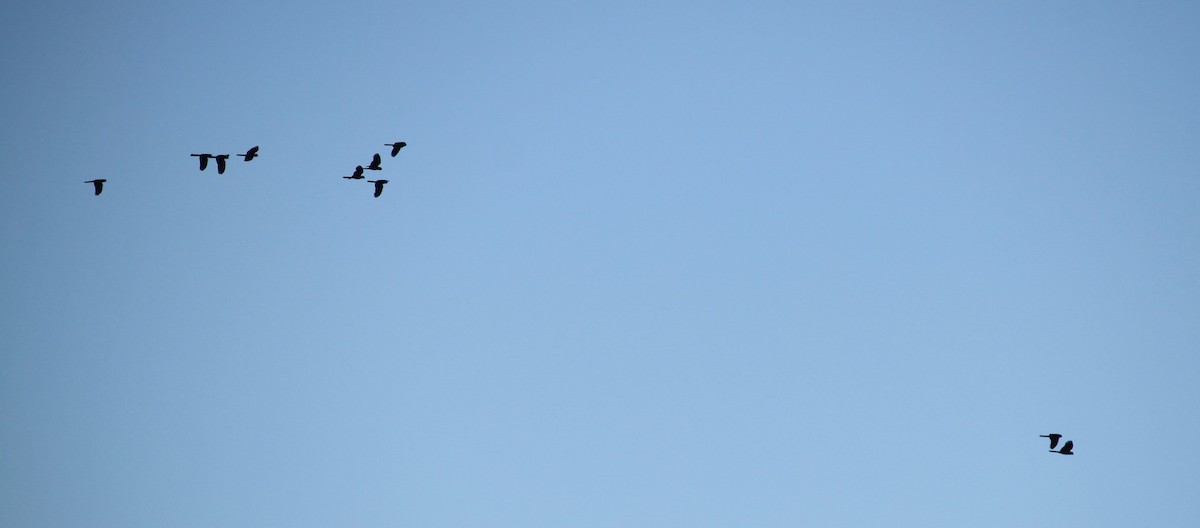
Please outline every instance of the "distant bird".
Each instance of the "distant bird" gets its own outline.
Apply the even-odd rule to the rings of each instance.
[[[258,154],[259,146],[255,146],[249,149],[245,154],[239,154],[239,156],[244,158],[244,161],[248,162],[255,158]]]
[[[368,170],[381,170],[381,158],[380,154],[376,153],[373,158],[372,162],[365,168]]]
[[[217,155],[211,157],[216,160],[217,166],[218,174],[223,174],[225,170],[226,164],[226,160],[231,156],[227,154]]]
[[[356,180],[360,179],[364,179],[363,173],[364,167],[358,164],[354,172],[351,176],[344,176],[343,179],[352,179]]]
[[[391,157],[395,157],[399,153],[401,149],[408,145],[406,142],[401,141],[391,144],[385,144],[385,146],[389,146],[393,147],[391,153]]]
[[[103,184],[108,180],[105,179],[98,179],[94,180],[88,181],[84,183],[90,183],[94,184],[94,194],[98,196],[102,193],[103,188]]]
[[[383,186],[388,183],[388,180],[382,180],[367,181],[375,184],[374,197],[379,197],[383,190]]]
[[[199,168],[202,172],[206,169],[208,162],[209,158],[214,156],[210,154],[192,154],[190,156],[199,157]]]
[[[1073,441],[1069,440],[1065,442],[1065,443],[1061,449],[1057,451],[1052,450],[1051,448],[1050,452],[1056,452],[1063,455],[1073,455]]]
[[[1038,435],[1041,437],[1050,439],[1050,449],[1053,450],[1057,445],[1059,441],[1062,436],[1061,434],[1050,434],[1046,435]]]

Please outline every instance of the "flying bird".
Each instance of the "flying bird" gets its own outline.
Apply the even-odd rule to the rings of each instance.
[[[358,164],[354,172],[351,176],[344,176],[343,179],[364,179],[363,173],[364,167]]]
[[[373,158],[372,162],[365,168],[368,170],[381,170],[381,157],[379,153],[376,153]]]
[[[100,195],[103,189],[103,184],[108,180],[104,179],[94,179],[96,180],[91,180],[84,183],[90,183],[94,184],[94,195]]]
[[[1065,442],[1065,443],[1061,449],[1057,451],[1052,450],[1051,448],[1050,452],[1056,452],[1063,455],[1073,455],[1073,441],[1069,440]]]
[[[401,141],[395,143],[389,144],[385,144],[385,146],[389,146],[393,147],[391,153],[391,157],[395,157],[399,153],[401,149],[408,145],[406,142]]]
[[[1059,441],[1062,436],[1061,434],[1050,434],[1046,435],[1038,435],[1041,437],[1050,439],[1050,449],[1053,450],[1057,446]]]
[[[210,154],[192,154],[190,156],[199,157],[199,168],[202,172],[206,169],[208,162],[209,158],[214,156]]]
[[[388,180],[372,180],[367,181],[375,184],[374,197],[379,197],[383,190],[383,186],[388,183]]]
[[[243,157],[246,162],[250,161],[255,158],[258,154],[259,146],[255,146],[249,149],[245,154],[239,154],[239,156]]]
[[[226,164],[226,160],[231,156],[227,154],[221,155],[210,156],[216,160],[217,166],[218,174],[223,174],[225,170]]]

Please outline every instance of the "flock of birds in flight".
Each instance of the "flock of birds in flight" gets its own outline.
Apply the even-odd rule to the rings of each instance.
[[[190,155],[199,158],[199,168],[202,172],[207,168],[209,159],[215,160],[218,174],[223,174],[226,167],[226,162],[231,156],[227,154],[215,155],[206,153]],[[376,171],[381,170],[382,159],[380,153],[375,153],[371,162],[367,166],[357,165],[352,175],[341,178],[352,180],[358,180],[365,179],[364,171],[369,170]],[[1043,438],[1048,438],[1050,442],[1050,452],[1066,455],[1073,455],[1074,442],[1068,439],[1059,450],[1055,449],[1063,435],[1053,433],[1039,436]],[[368,180],[368,183],[374,183],[374,197],[380,197],[384,186],[389,181],[385,179]],[[256,146],[239,155],[246,163],[258,156],[259,146]],[[392,147],[391,157],[397,156],[401,149],[407,146],[407,142],[400,141],[384,145]],[[94,184],[95,195],[100,195],[107,179],[97,179],[84,182]]]
[[[226,164],[231,155],[227,154],[216,155],[208,153],[191,154],[191,156],[199,158],[199,170],[204,171],[208,166],[209,160],[215,161],[218,174],[223,174],[226,168]],[[380,153],[375,153],[372,160],[366,167],[358,165],[351,176],[343,176],[344,179],[357,180],[365,179],[364,170],[382,171],[382,159]],[[258,156],[259,146],[254,146],[242,154],[236,154],[247,163]],[[382,179],[367,181],[374,184],[374,197],[379,197],[383,191],[383,187],[390,180]],[[104,184],[108,179],[96,179],[84,182],[94,184],[94,193],[97,197],[102,193]],[[407,143],[402,140],[384,145],[392,147],[391,157],[396,157],[402,148],[406,147]]]

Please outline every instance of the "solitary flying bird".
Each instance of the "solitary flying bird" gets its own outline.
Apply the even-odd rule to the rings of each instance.
[[[354,173],[350,176],[344,176],[343,179],[364,179],[363,173],[364,169],[361,165],[357,165]]]
[[[372,162],[365,168],[368,170],[381,170],[381,158],[380,154],[376,153],[373,158]]]
[[[98,179],[94,180],[88,181],[84,183],[93,183],[94,185],[95,195],[100,195],[103,189],[103,185],[106,179]]]
[[[199,157],[199,168],[202,172],[206,169],[209,158],[214,156],[210,154],[192,154],[190,156]]]
[[[385,146],[389,146],[393,147],[391,153],[391,157],[395,157],[403,147],[407,146],[406,142],[401,141],[391,144],[385,144]]]
[[[1050,452],[1056,452],[1063,455],[1073,455],[1073,441],[1069,440],[1065,442],[1065,443],[1061,449],[1057,451],[1052,450],[1051,448]]]
[[[226,164],[226,160],[231,156],[227,154],[222,155],[216,155],[211,157],[216,160],[218,172],[218,174],[223,174],[225,170]]]
[[[388,183],[388,180],[384,180],[380,179],[382,180],[367,181],[375,184],[374,197],[379,197],[383,190],[383,186]]]
[[[250,149],[244,154],[239,154],[239,156],[243,157],[246,162],[250,161],[255,158],[258,154],[259,146],[255,146]]]
[[[1059,441],[1062,436],[1061,434],[1049,434],[1047,435],[1039,435],[1040,437],[1049,438],[1050,440],[1050,449],[1053,450],[1057,445]]]

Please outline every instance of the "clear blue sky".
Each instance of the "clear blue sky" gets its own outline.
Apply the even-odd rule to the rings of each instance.
[[[591,2],[215,2],[18,2],[0,7],[0,173],[0,525],[49,527],[295,527],[1192,526],[1200,516],[1197,408],[1200,403],[1200,4],[1193,2]],[[190,152],[235,153],[261,144],[260,159],[200,173]],[[373,199],[369,184],[339,178],[383,151],[384,196]],[[1053,431],[1076,441],[1076,457],[1052,455],[1040,435]],[[397,139],[410,145],[394,160],[383,145]],[[99,198],[84,180],[109,179]]]

